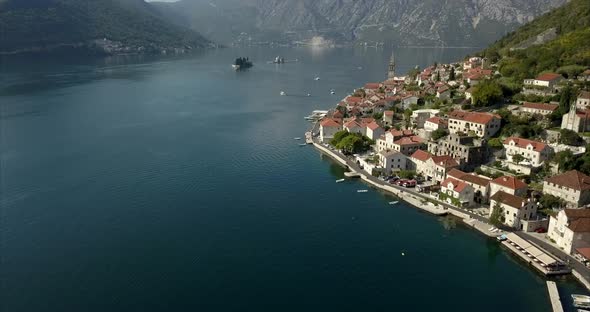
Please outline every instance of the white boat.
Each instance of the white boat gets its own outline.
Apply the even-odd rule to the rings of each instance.
[[[581,309],[577,309],[577,312],[590,312],[589,310]]]
[[[315,77],[314,79],[315,81],[319,81],[320,79],[320,77]]]
[[[360,190],[357,190],[357,193],[365,193],[369,191],[365,189],[364,189]]]
[[[335,90],[332,89],[330,93],[333,95],[336,93]]]
[[[393,201],[389,202],[390,205],[394,205],[399,203],[399,201]]]
[[[294,140],[301,140],[301,138],[299,137],[295,137]]]
[[[284,96],[288,94],[284,91],[281,91],[281,96]]]
[[[302,147],[304,146],[307,146],[307,143],[302,143],[298,145]]]
[[[336,180],[336,183],[340,183],[345,181],[345,179],[340,179]]]
[[[590,296],[576,294],[572,294],[571,296],[573,300],[573,305],[578,308],[590,308]]]

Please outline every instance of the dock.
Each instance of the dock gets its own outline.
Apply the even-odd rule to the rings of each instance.
[[[547,285],[550,299],[553,311],[554,312],[562,312],[564,311],[561,303],[557,287],[555,282],[551,281],[547,281]]]
[[[359,178],[362,176],[358,173],[354,172],[345,172],[344,175],[349,178]]]
[[[564,264],[561,260],[556,259],[539,247],[534,245],[528,241],[521,238],[513,233],[507,233],[507,240],[503,241],[502,244],[530,265],[538,270],[547,276],[552,275],[571,274],[571,269]]]

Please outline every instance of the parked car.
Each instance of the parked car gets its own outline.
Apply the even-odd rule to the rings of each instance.
[[[538,228],[534,231],[537,233],[546,233],[547,231],[545,228],[541,227]]]
[[[407,188],[414,187],[415,187],[417,183],[416,180],[409,180],[405,181],[402,185]]]
[[[400,179],[396,181],[395,184],[401,186],[406,182],[409,180],[406,179]]]

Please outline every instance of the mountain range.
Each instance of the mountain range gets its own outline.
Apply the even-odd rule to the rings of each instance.
[[[163,14],[183,25],[199,31],[206,36],[226,44],[242,40],[257,41],[291,42],[295,40],[306,40],[316,36],[321,36],[339,43],[350,42],[382,42],[403,46],[413,45],[426,46],[485,46],[511,31],[540,15],[567,2],[567,0],[183,0],[173,3],[159,3],[155,6]]]
[[[210,46],[211,42],[193,30],[174,24],[164,19],[152,5],[141,0],[0,0],[0,54],[14,54],[30,52],[60,52],[71,51],[100,54],[147,53],[175,53]]]

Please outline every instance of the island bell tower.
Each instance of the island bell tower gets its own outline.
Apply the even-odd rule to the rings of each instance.
[[[392,52],[388,68],[388,79],[392,79],[395,78],[395,59],[393,51]]]

